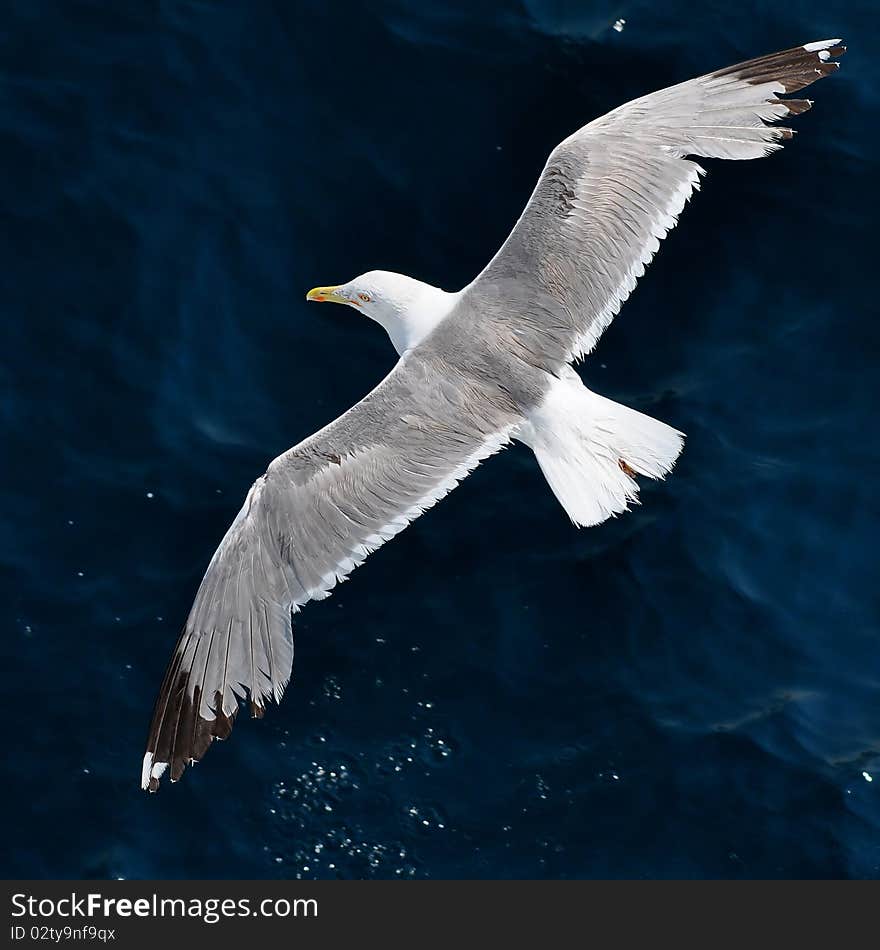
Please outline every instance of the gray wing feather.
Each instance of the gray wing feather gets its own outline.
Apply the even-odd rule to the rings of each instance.
[[[293,656],[292,613],[311,600],[322,599],[373,551],[449,491],[484,458],[504,446],[520,416],[504,391],[439,364],[436,354],[415,351],[404,358],[376,389],[340,418],[273,461],[251,489],[242,508],[210,562],[160,690],[147,743],[142,776],[143,787],[155,790],[167,768],[174,782],[188,765],[202,757],[213,739],[228,736],[241,700],[248,699],[253,716],[261,716],[267,700],[279,701],[291,675]],[[455,376],[454,386],[437,383]]]
[[[705,172],[685,155],[748,160],[770,154],[792,135],[791,130],[767,124],[810,108],[810,100],[778,98],[781,94],[796,91],[839,68],[833,58],[846,51],[839,40],[827,40],[777,53],[711,73],[634,100],[581,128],[553,150],[524,212],[499,252],[466,291],[471,305],[499,321],[536,365],[549,369],[587,354],[631,292]],[[512,312],[511,300],[522,301]]]

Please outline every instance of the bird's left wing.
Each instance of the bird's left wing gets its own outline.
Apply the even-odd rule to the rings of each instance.
[[[260,717],[268,699],[279,701],[291,675],[293,652],[291,613],[310,600],[322,599],[372,552],[447,493],[482,460],[505,445],[518,418],[509,398],[501,391],[459,374],[422,351],[408,354],[376,388],[343,416],[273,461],[251,489],[242,508],[210,562],[162,684],[150,728],[142,771],[142,786],[154,792],[167,769],[174,782],[188,765],[201,758],[214,739],[229,735],[240,701],[248,699],[252,715]]]
[[[812,105],[808,99],[784,99],[779,96],[797,91],[839,68],[835,59],[845,51],[839,40],[825,40],[748,61],[663,89],[627,103],[578,130],[553,150],[523,213],[501,249],[466,291],[476,310],[498,314],[508,337],[548,369],[587,354],[630,293],[699,182],[703,169],[685,155],[732,159],[757,159],[779,149],[792,132],[771,124],[804,111]]]

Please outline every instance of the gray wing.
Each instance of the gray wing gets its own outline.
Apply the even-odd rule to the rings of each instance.
[[[308,601],[326,598],[333,587],[372,552],[447,493],[484,458],[503,447],[519,418],[509,398],[499,389],[455,373],[431,354],[412,352],[374,390],[342,417],[273,461],[251,489],[242,508],[210,562],[161,687],[149,733],[142,774],[143,787],[155,791],[166,769],[174,782],[188,765],[201,758],[214,738],[228,737],[241,699],[248,699],[252,715],[260,717],[268,699],[279,701],[291,675],[293,652],[291,614]]]
[[[498,314],[499,329],[530,354],[532,363],[549,369],[587,354],[633,289],[705,172],[685,155],[735,159],[760,158],[778,149],[793,132],[766,124],[809,109],[809,99],[779,99],[780,94],[798,90],[838,69],[832,58],[846,51],[839,40],[826,40],[752,60],[653,93],[622,106],[580,129],[553,150],[524,212],[499,252],[466,291],[473,305],[486,314]],[[510,300],[519,304],[511,311]]]

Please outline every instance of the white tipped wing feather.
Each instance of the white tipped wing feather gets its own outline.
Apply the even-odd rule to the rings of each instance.
[[[577,359],[589,352],[633,289],[705,172],[685,155],[742,160],[763,157],[782,147],[792,130],[767,124],[810,108],[810,100],[778,98],[783,94],[799,90],[839,68],[833,58],[845,52],[838,39],[812,43],[729,67],[635,99],[581,128],[553,149],[527,206],[501,249],[469,288],[469,293],[491,311],[515,293],[532,304],[503,319],[517,331],[520,342],[552,365]]]
[[[454,387],[429,385],[432,374],[447,372],[413,354],[401,361],[376,389],[335,422],[275,460],[254,486],[210,563],[162,685],[152,721],[142,773],[142,786],[154,791],[166,769],[175,782],[187,765],[201,758],[213,739],[228,736],[241,699],[248,699],[253,716],[261,716],[267,699],[280,700],[291,673],[293,654],[291,613],[309,601],[322,599],[364,559],[457,485],[481,460],[504,446],[517,419],[503,394],[458,376]]]

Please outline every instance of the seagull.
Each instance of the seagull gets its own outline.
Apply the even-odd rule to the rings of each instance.
[[[638,501],[638,476],[661,479],[670,471],[683,446],[684,435],[668,425],[589,391],[571,365],[589,353],[632,290],[706,172],[692,157],[740,160],[764,157],[780,149],[794,132],[772,124],[810,109],[810,99],[782,98],[835,71],[845,48],[837,38],[815,42],[734,65],[638,98],[581,127],[552,150],[529,201],[506,241],[481,273],[462,290],[450,293],[407,276],[375,270],[340,285],[315,287],[305,299],[348,305],[383,326],[400,358],[389,374],[353,408],[272,461],[253,486],[209,564],[161,685],[142,763],[142,788],[154,792],[167,771],[172,782],[204,755],[214,739],[228,738],[241,703],[259,718],[270,700],[279,702],[291,677],[293,657],[292,615],[309,602],[323,599],[374,551],[447,494],[482,461],[516,440],[530,447],[553,493],[575,526],[597,525]]]

